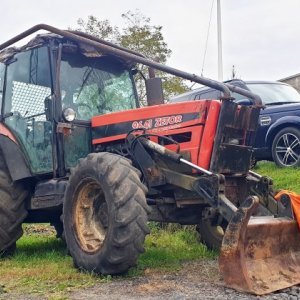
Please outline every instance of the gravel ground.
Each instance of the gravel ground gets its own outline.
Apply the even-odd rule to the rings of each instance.
[[[98,284],[90,288],[76,290],[70,293],[68,298],[74,300],[91,300],[106,299],[110,300],[119,299],[125,300],[130,299],[134,300],[137,299],[148,300],[157,299],[172,299],[176,300],[187,299],[234,299],[239,300],[248,299],[277,300],[286,299],[293,300],[300,299],[300,287],[296,286],[288,289],[261,297],[240,293],[225,287],[219,275],[217,261],[207,260],[203,261],[196,261],[184,263],[180,271],[172,273],[165,273],[155,270],[145,270],[145,275],[133,278],[119,278],[110,282]],[[0,291],[0,299],[32,300],[43,299],[47,298],[39,296],[8,294],[2,294],[2,296]]]
[[[155,299],[234,299],[258,299],[271,300],[288,299],[293,300],[300,299],[300,287],[293,287],[277,293],[273,293],[267,296],[261,297],[240,293],[234,290],[224,287],[222,280],[220,279],[217,261],[198,261],[184,264],[179,272],[167,275],[156,271],[146,271],[144,276],[131,279],[121,279],[108,283],[95,286],[91,288],[77,291],[70,294],[70,299],[77,300],[83,300],[87,298],[92,300],[101,298],[104,299],[142,299],[146,300]]]

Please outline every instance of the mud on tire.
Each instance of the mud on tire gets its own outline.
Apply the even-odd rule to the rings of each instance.
[[[23,232],[22,227],[22,223],[27,215],[27,211],[25,207],[25,200],[27,193],[24,189],[21,184],[17,183],[13,183],[6,165],[3,158],[2,154],[0,152],[0,257],[9,255],[13,254],[16,247],[16,241],[22,236]]]
[[[149,232],[147,222],[149,210],[145,196],[147,189],[140,181],[140,172],[132,166],[130,161],[120,156],[109,153],[93,153],[80,160],[79,164],[72,170],[66,191],[63,209],[63,219],[66,242],[70,253],[77,268],[103,274],[118,274],[126,272],[129,268],[135,265],[139,254],[144,251],[143,245],[145,237]]]

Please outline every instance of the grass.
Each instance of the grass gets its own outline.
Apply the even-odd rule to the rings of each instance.
[[[1,260],[0,265],[0,281],[7,291],[17,291],[20,293],[33,293],[42,294],[46,293],[54,299],[62,295],[73,287],[83,287],[92,285],[97,281],[105,280],[105,278],[97,278],[90,274],[79,273],[72,265],[72,261],[70,257],[66,255],[64,243],[53,236],[40,236],[38,233],[33,235],[24,235],[18,242],[18,250],[14,257]]]
[[[205,258],[212,258],[216,257],[217,253],[210,251],[202,244],[198,240],[198,235],[195,230],[181,229],[173,232],[168,230],[164,230],[154,229],[146,239],[145,245],[146,251],[145,253],[141,255],[137,267],[129,272],[129,274],[140,274],[142,270],[148,269],[148,268],[164,270],[177,270],[180,266],[180,262],[191,260]]]
[[[66,249],[64,243],[60,240],[55,238],[55,233],[46,225],[24,225],[25,233],[23,237],[18,241],[18,249],[15,256],[0,260],[0,297],[5,296],[5,292],[13,292],[19,294],[32,294],[45,296],[49,299],[68,299],[68,292],[78,288],[87,287],[91,286],[97,283],[107,282],[115,279],[115,277],[83,273],[74,268],[71,257],[67,255]],[[137,276],[142,274],[149,270],[168,272],[174,271],[179,269],[182,262],[191,260],[215,258],[217,253],[208,251],[206,247],[198,242],[197,233],[193,230],[175,227],[177,230],[170,230],[170,226],[167,230],[161,229],[153,223],[150,223],[151,227],[151,233],[146,239],[145,244],[146,252],[140,256],[137,267],[131,269],[127,276]],[[263,162],[258,164],[254,171],[260,174],[273,178],[275,189],[288,189],[300,193],[300,169],[288,168],[277,168],[274,163]]]
[[[261,162],[255,167],[254,171],[262,175],[267,176],[273,179],[274,190],[275,189],[285,189],[293,191],[300,194],[300,168],[279,168],[272,162]]]
[[[45,295],[50,299],[67,299],[68,292],[78,288],[87,287],[91,286],[97,283],[105,282],[116,279],[109,276],[98,276],[94,274],[83,273],[74,268],[71,257],[67,255],[64,243],[60,240],[56,239],[53,233],[49,232],[45,233],[42,225],[38,225],[39,229],[34,233],[28,232],[28,228],[38,226],[36,225],[25,225],[25,235],[17,242],[18,249],[16,253],[13,257],[0,260],[0,298],[5,295],[5,292],[13,292],[19,294],[30,294]],[[127,276],[137,276],[143,274],[145,270],[153,269],[167,272],[179,269],[181,262],[188,260],[216,257],[216,253],[209,252],[206,247],[198,242],[198,238],[195,231],[181,229],[175,232],[166,231],[154,228],[151,234],[146,239],[145,244],[146,252],[140,256],[137,267],[131,269]]]

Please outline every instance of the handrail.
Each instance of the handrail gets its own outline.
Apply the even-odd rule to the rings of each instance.
[[[85,43],[94,47],[108,54],[116,55],[125,59],[128,59],[137,63],[140,63],[145,65],[156,69],[191,81],[202,84],[221,91],[224,99],[231,99],[230,89],[223,83],[214,80],[199,76],[176,69],[154,61],[145,57],[138,55],[131,50],[126,49],[108,42],[104,43],[99,38],[99,41],[94,37],[91,38],[88,34],[76,33],[69,31],[59,29],[49,25],[43,24],[39,24],[32,27],[4,43],[0,45],[0,50],[1,50],[30,35],[40,30],[45,30],[59,35],[78,42]]]

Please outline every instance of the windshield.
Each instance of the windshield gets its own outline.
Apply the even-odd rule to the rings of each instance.
[[[262,100],[263,104],[267,105],[296,102],[300,102],[300,94],[292,87],[288,85],[276,83],[247,83],[248,88],[254,93],[260,96]]]
[[[77,115],[77,119],[84,120],[89,120],[96,115],[104,114],[136,108],[136,96],[132,79],[130,72],[119,62],[114,59],[108,57],[94,58],[89,58],[72,54],[63,54],[61,65],[60,76],[61,92],[63,108],[70,107],[76,111]]]

